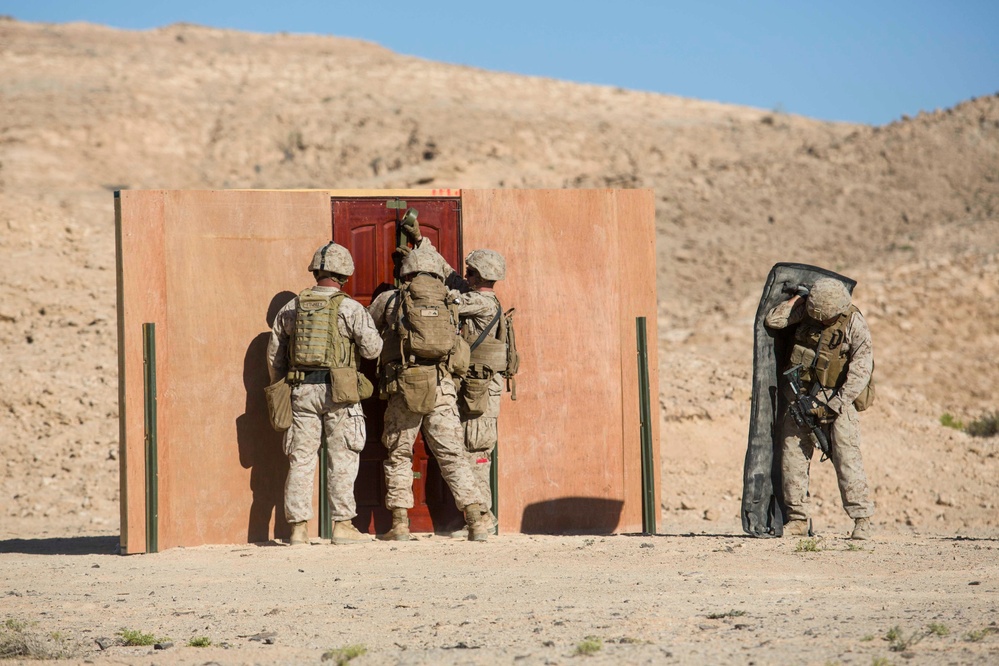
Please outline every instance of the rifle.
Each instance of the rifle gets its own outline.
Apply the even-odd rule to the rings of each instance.
[[[812,392],[805,392],[801,384],[800,373],[802,367],[799,363],[786,371],[782,374],[788,378],[790,386],[795,397],[789,404],[789,411],[795,423],[802,428],[808,428],[821,452],[820,462],[827,460],[831,454],[831,445],[827,435],[811,411],[818,404],[815,395],[819,384],[813,384]]]

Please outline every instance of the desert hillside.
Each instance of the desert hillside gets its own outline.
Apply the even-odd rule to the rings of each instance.
[[[879,402],[863,417],[865,455],[881,529],[994,534],[999,526],[999,443],[940,426],[944,412],[966,422],[999,408],[999,94],[878,127],[824,122],[763,110],[446,65],[398,55],[371,43],[328,37],[252,34],[182,25],[135,33],[86,24],[46,25],[0,20],[0,450],[4,460],[0,483],[0,537],[53,533],[106,534],[118,531],[117,411],[113,191],[122,188],[650,187],[657,195],[660,385],[663,445],[664,529],[736,531],[750,392],[753,317],[766,274],[777,261],[799,261],[831,268],[859,280],[855,299],[872,326],[879,384]],[[821,522],[838,528],[846,524],[829,464],[816,465],[814,487]]]

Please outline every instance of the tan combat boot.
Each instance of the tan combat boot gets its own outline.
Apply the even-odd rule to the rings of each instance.
[[[488,537],[487,510],[480,504],[471,504],[465,507],[464,512],[468,533],[467,540],[474,541],[486,541]]]
[[[809,525],[807,520],[799,519],[795,519],[784,524],[784,534],[788,536],[809,536]]]
[[[408,509],[404,508],[394,508],[392,512],[393,517],[391,530],[377,537],[381,540],[392,541],[408,541],[413,539],[409,529],[409,524]]]
[[[307,522],[304,522],[292,523],[292,529],[289,541],[289,546],[295,546],[310,545]]]
[[[487,512],[483,519],[486,531],[490,534],[495,534],[497,525],[496,519],[490,510],[487,510]],[[467,525],[460,529],[450,533],[450,538],[462,539],[466,539],[468,535],[468,529]]]
[[[871,528],[870,519],[867,517],[864,517],[855,519],[855,526],[850,539],[857,540],[869,540],[871,537]]]
[[[345,545],[370,541],[370,537],[366,534],[360,533],[354,526],[351,521],[335,521],[332,536],[332,544]]]

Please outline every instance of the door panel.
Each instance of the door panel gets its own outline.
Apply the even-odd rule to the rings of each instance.
[[[351,252],[356,272],[343,290],[367,307],[378,293],[393,287],[393,266],[391,256],[397,245],[396,221],[403,215],[406,206],[418,210],[421,231],[454,268],[461,270],[460,203],[457,198],[405,198],[405,208],[390,208],[386,206],[393,198],[345,198],[332,200],[333,239]],[[361,454],[360,468],[355,485],[358,515],[354,522],[359,530],[377,533],[387,531],[391,524],[391,515],[384,507],[385,488],[382,467],[385,451],[381,441],[385,404],[379,397],[375,396],[363,402],[367,425],[367,442]],[[414,481],[414,508],[410,510],[411,530],[416,531],[444,531],[463,524],[463,519],[432,455],[425,445],[421,434],[415,443],[413,459]],[[361,369],[377,386],[375,361],[362,361]]]
[[[350,241],[344,246],[349,248],[356,265],[376,265],[379,247],[376,241],[377,230],[374,223],[350,229]],[[370,299],[371,295],[379,284],[377,275],[372,271],[357,271],[356,269],[350,285],[359,294],[366,295]]]

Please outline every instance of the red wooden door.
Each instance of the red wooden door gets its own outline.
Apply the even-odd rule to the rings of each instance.
[[[460,200],[455,198],[333,198],[332,203],[333,240],[350,251],[355,265],[355,273],[344,290],[366,307],[382,290],[393,288],[393,267],[391,255],[397,244],[396,222],[409,206],[417,210],[421,231],[456,270],[461,270]],[[361,454],[360,468],[355,485],[358,515],[354,522],[361,531],[380,533],[387,531],[391,524],[391,515],[384,507],[385,486],[382,462],[387,455],[381,441],[385,403],[377,397],[376,361],[364,361],[361,368],[376,387],[375,396],[363,402],[367,425],[367,442]],[[414,484],[414,507],[410,512],[412,531],[444,531],[464,524],[431,453],[425,445],[421,434],[416,441],[413,458]]]

